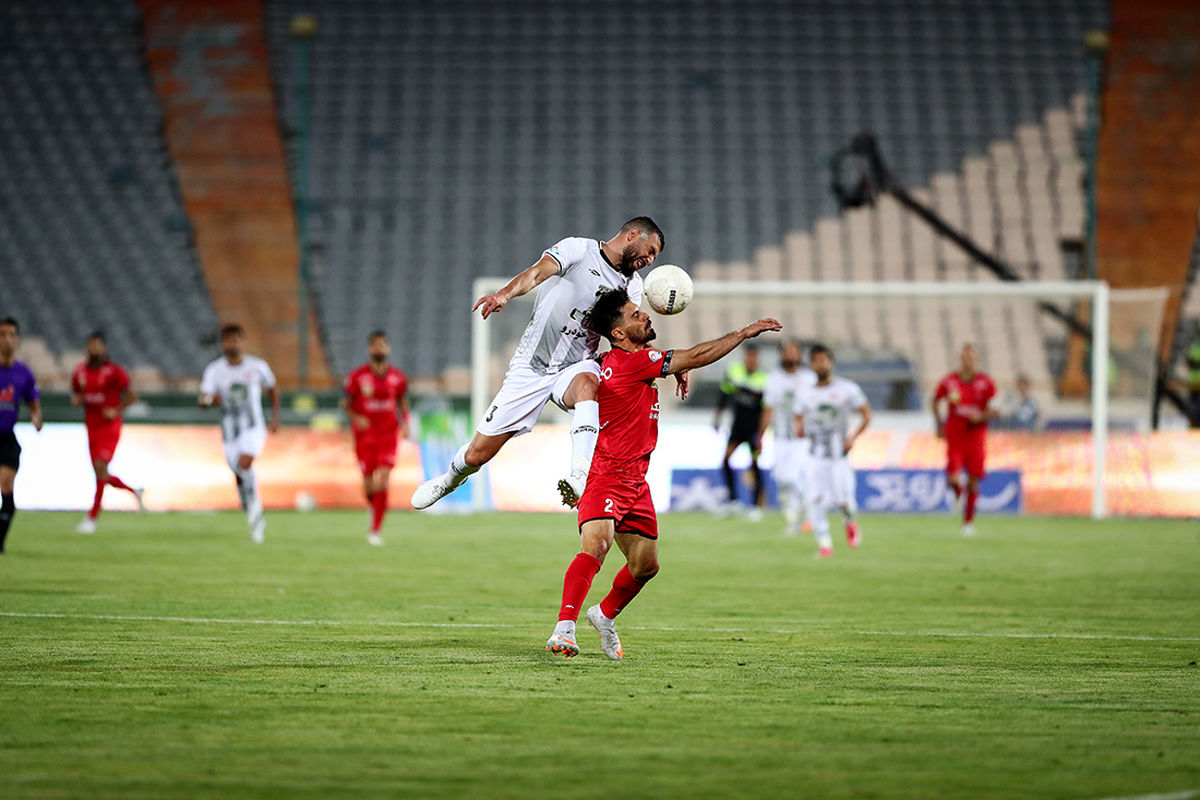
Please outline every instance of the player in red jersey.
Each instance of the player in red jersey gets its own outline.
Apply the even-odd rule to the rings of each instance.
[[[614,540],[628,562],[615,576],[610,593],[598,604],[588,609],[586,617],[600,635],[602,649],[610,659],[619,660],[624,656],[613,620],[658,571],[657,519],[645,477],[658,435],[659,402],[656,379],[675,374],[679,397],[687,398],[687,371],[713,363],[745,341],[765,331],[780,331],[781,324],[766,318],[720,338],[683,350],[659,351],[648,346],[656,336],[650,317],[631,301],[624,288],[601,293],[586,317],[588,328],[609,340],[612,349],[600,359],[599,409],[600,429],[593,461],[578,508],[581,549],[566,571],[558,622],[544,649],[569,657],[579,654],[574,630],[579,610]]]
[[[134,495],[140,512],[144,512],[143,489],[131,487],[109,471],[108,466],[114,455],[121,433],[123,423],[122,412],[137,400],[137,395],[131,384],[127,372],[118,364],[109,359],[104,332],[98,330],[90,334],[86,342],[87,359],[75,368],[72,378],[72,404],[84,406],[90,454],[96,480],[96,486],[93,505],[87,515],[76,527],[76,532],[82,534],[94,534],[105,488],[110,486],[130,492]]]
[[[341,402],[342,409],[350,419],[354,437],[356,455],[363,477],[363,487],[371,513],[371,522],[367,537],[369,544],[379,546],[384,543],[379,531],[388,506],[388,487],[391,469],[395,466],[398,441],[408,435],[409,402],[407,396],[407,379],[402,371],[389,364],[390,342],[385,331],[377,330],[369,334],[367,342],[368,361],[348,374],[344,386],[345,396]]]
[[[947,375],[939,382],[932,401],[932,408],[939,438],[945,438],[947,445],[947,481],[957,500],[963,499],[964,488],[961,482],[961,473],[965,471],[967,475],[963,513],[962,536],[974,536],[973,522],[979,491],[979,483],[985,475],[985,449],[988,421],[995,418],[998,412],[989,406],[996,393],[995,385],[988,375],[979,371],[979,353],[973,345],[965,344],[961,352],[959,371]],[[947,408],[946,416],[942,416],[940,407],[944,402]]]

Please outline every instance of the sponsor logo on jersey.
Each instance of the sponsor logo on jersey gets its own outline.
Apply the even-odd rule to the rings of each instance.
[[[655,362],[659,361],[662,357],[662,353],[658,351],[653,351],[653,350],[649,352],[648,356],[651,362]]]

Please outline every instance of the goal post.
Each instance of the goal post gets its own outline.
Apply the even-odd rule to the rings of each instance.
[[[1107,516],[1105,484],[1112,407],[1110,397],[1119,397],[1122,411],[1148,419],[1153,395],[1153,369],[1126,369],[1157,349],[1167,289],[1113,290],[1103,281],[1024,282],[972,281],[946,282],[822,282],[698,280],[693,304],[683,313],[669,317],[653,315],[662,346],[691,346],[763,316],[780,317],[786,337],[832,344],[842,365],[841,352],[869,361],[872,353],[889,353],[910,369],[914,379],[908,388],[913,424],[928,424],[928,391],[938,377],[956,366],[955,354],[963,342],[976,342],[983,353],[983,369],[1008,386],[1032,364],[1036,388],[1058,408],[1073,408],[1091,432],[1091,516],[1098,519]],[[482,419],[529,316],[533,294],[512,301],[485,322],[477,312],[472,319],[471,411],[474,422]],[[1049,303],[1093,329],[1090,345],[1038,308]],[[500,289],[509,279],[488,277],[475,280],[475,298]],[[1082,390],[1060,392],[1063,376],[1072,366],[1081,377]],[[1071,338],[1080,345],[1072,362]],[[1114,350],[1113,332],[1118,334],[1122,345]]]

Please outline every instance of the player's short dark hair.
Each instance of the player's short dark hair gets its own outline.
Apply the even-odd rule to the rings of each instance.
[[[622,314],[622,309],[631,301],[625,288],[607,290],[600,294],[583,319],[584,325],[593,332],[611,341],[612,331]]]
[[[660,244],[659,251],[665,250],[665,237],[660,227],[648,216],[637,216],[625,222],[620,229],[620,233],[624,233],[636,227],[643,235],[655,234],[658,238]]]
[[[744,342],[741,346],[742,352],[752,352],[757,353],[759,349],[759,344],[752,342]]]
[[[367,336],[367,343],[369,344],[378,338],[389,339],[388,334],[382,329],[373,329]]]
[[[222,326],[220,330],[220,338],[223,339],[229,336],[236,335],[244,335],[244,329],[239,323],[229,323]]]
[[[11,326],[19,335],[20,331],[20,327],[18,322],[13,316],[7,316],[0,319],[0,326]]]
[[[809,354],[810,362],[813,357],[819,353],[823,353],[829,357],[831,361],[836,361],[832,350],[823,344],[819,343],[815,343],[810,347]]]
[[[87,337],[87,341],[95,340],[99,340],[106,343],[106,333],[101,329],[94,329]]]

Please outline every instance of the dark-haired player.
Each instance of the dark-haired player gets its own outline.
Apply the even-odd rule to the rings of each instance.
[[[134,494],[140,511],[144,511],[143,490],[129,486],[116,476],[109,473],[108,466],[114,455],[122,430],[122,412],[138,399],[125,368],[109,359],[104,333],[98,330],[90,334],[86,342],[87,359],[76,367],[72,376],[72,404],[84,406],[90,458],[97,479],[93,505],[88,514],[76,527],[76,533],[93,534],[95,530],[105,488],[111,486]]]
[[[390,344],[387,334],[380,329],[370,333],[367,340],[368,361],[347,375],[341,407],[350,419],[356,455],[363,478],[363,489],[372,512],[367,542],[378,547],[384,543],[379,530],[389,503],[388,486],[399,440],[407,437],[409,406],[407,395],[407,379],[404,373],[388,363]]]
[[[979,483],[985,475],[985,450],[988,421],[996,417],[997,411],[989,406],[997,391],[991,377],[979,370],[979,353],[972,344],[965,344],[961,351],[959,371],[945,375],[938,385],[931,403],[938,436],[945,438],[947,449],[947,483],[957,500],[962,500],[964,493],[962,536],[974,536],[973,522],[979,491]],[[945,418],[940,411],[940,407],[944,402],[947,408]],[[967,476],[966,487],[961,482],[961,475],[965,471]]]
[[[583,492],[599,429],[597,401],[598,369],[593,359],[600,338],[583,325],[582,318],[603,290],[625,289],[636,304],[642,299],[642,282],[636,271],[652,264],[666,244],[662,230],[648,217],[636,217],[625,222],[616,236],[604,242],[587,238],[566,238],[545,251],[540,259],[497,292],[479,298],[472,310],[480,309],[484,320],[512,300],[538,288],[534,309],[501,386],[470,443],[460,447],[446,472],[423,483],[413,494],[412,506],[423,510],[454,490],[495,456],[511,437],[530,432],[547,400],[574,415],[571,428],[572,456],[569,474],[557,484],[564,503],[574,507]]]
[[[833,555],[828,514],[836,509],[842,516],[848,543],[852,548],[860,545],[861,535],[856,519],[855,477],[848,455],[856,442],[871,422],[870,407],[864,392],[856,382],[834,374],[835,362],[833,354],[827,347],[816,343],[810,350],[810,364],[817,381],[798,395],[795,408],[798,432],[811,444],[805,492],[809,518],[819,547],[817,557],[826,558]],[[859,414],[859,423],[853,433],[849,433],[849,420],[852,413]]]
[[[651,320],[622,288],[600,295],[586,317],[589,328],[609,341],[613,348],[601,358],[599,391],[600,433],[587,484],[577,510],[582,548],[566,571],[558,622],[544,649],[570,657],[579,654],[574,625],[593,580],[615,540],[628,562],[616,575],[610,592],[599,604],[587,609],[587,618],[600,634],[602,651],[612,660],[624,657],[614,619],[658,571],[657,519],[645,477],[658,435],[659,402],[656,379],[675,374],[679,396],[687,398],[687,371],[715,362],[743,342],[765,331],[779,331],[782,325],[773,319],[763,319],[725,336],[687,349],[662,351],[648,347],[655,335]]]
[[[19,324],[13,317],[0,318],[0,554],[4,553],[5,541],[16,510],[14,495],[15,478],[19,468],[21,448],[14,431],[19,414],[20,402],[28,404],[32,424],[37,432],[42,429],[43,421],[38,389],[34,375],[27,365],[17,360],[15,355],[19,342]]]
[[[750,468],[754,483],[753,502],[749,507],[748,516],[751,521],[761,521],[765,496],[765,487],[758,461],[761,450],[761,424],[764,396],[768,375],[759,366],[759,355],[756,344],[748,344],[744,349],[743,361],[730,363],[720,385],[721,392],[713,422],[714,429],[719,429],[722,412],[727,404],[732,406],[732,420],[722,465],[723,476],[727,490],[727,510],[734,511],[740,506],[736,480],[730,461],[734,453],[743,443],[747,445],[751,461]]]
[[[268,429],[264,419],[261,398],[263,388],[267,390],[272,407],[271,432],[276,432],[279,426],[280,404],[275,377],[269,365],[263,359],[244,353],[245,334],[240,324],[226,324],[221,331],[221,347],[224,355],[209,364],[202,375],[199,403],[203,409],[220,405],[222,412],[222,435],[226,460],[235,475],[241,504],[249,523],[251,540],[255,543],[263,543],[266,526],[253,463],[264,447]]]

